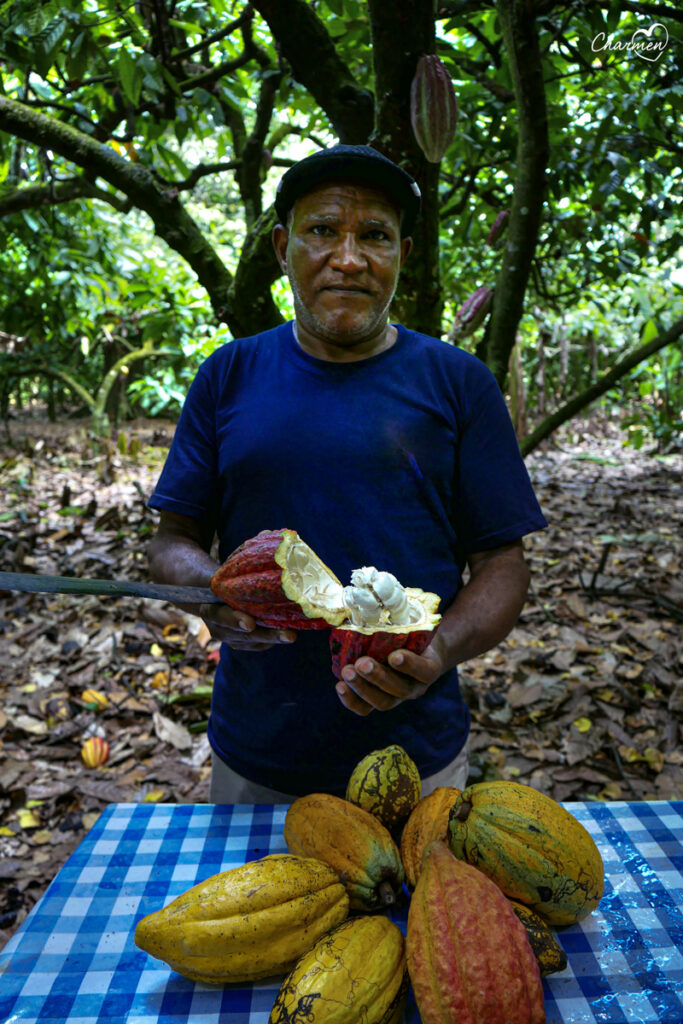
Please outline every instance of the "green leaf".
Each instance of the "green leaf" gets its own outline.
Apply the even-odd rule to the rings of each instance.
[[[659,332],[658,327],[654,320],[650,319],[646,323],[643,330],[641,340],[642,344],[647,344],[657,336]]]
[[[141,68],[137,61],[133,58],[126,48],[122,47],[119,52],[117,65],[119,78],[123,92],[126,97],[133,106],[137,106],[139,100],[142,84],[142,73]]]

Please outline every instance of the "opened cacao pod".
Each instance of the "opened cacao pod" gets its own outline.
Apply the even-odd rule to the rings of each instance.
[[[280,529],[261,532],[238,547],[212,576],[210,583],[212,591],[231,607],[252,615],[260,625],[276,628],[309,629],[323,629],[342,622],[346,614],[339,600],[343,585],[294,530]]]
[[[402,647],[422,654],[441,618],[436,612],[440,600],[437,595],[414,588],[404,588],[392,574],[366,566],[352,571],[350,585],[345,587],[294,530],[282,529],[261,532],[238,547],[211,578],[211,590],[230,606],[253,616],[258,624],[272,628],[311,629],[334,627],[330,639],[333,673],[340,679],[343,666],[366,654],[384,664],[392,651]]]
[[[454,857],[444,842],[439,840],[428,846],[409,908],[406,944],[408,968],[422,1024],[545,1024],[543,989],[538,966],[524,928],[507,900],[494,883],[476,869]]]
[[[557,802],[531,787],[508,781],[494,781],[468,786],[456,800],[449,817],[449,844],[455,856],[477,867],[496,883],[506,895],[529,906],[551,924],[571,924],[587,916],[598,904],[603,893],[604,871],[602,859],[594,841],[582,824]]]
[[[352,909],[372,911],[395,903],[404,878],[404,873],[398,849],[387,829],[371,814],[354,804],[333,795],[316,793],[299,798],[290,807],[285,817],[284,836],[289,852],[305,857],[313,857],[325,862],[335,871],[347,889]]]
[[[299,960],[279,991],[269,1018],[269,1024],[292,1024],[296,1021],[314,1024],[399,1024],[407,995],[408,982],[405,963],[404,940],[400,929],[385,917],[379,915],[350,919],[330,932]]]
[[[162,909],[143,918],[136,927],[135,942],[137,946],[191,980],[217,984],[250,981],[290,970],[298,958],[324,934],[347,918],[349,899],[335,872],[327,865],[317,860],[284,854],[274,854],[218,874],[193,887]]]
[[[401,834],[400,852],[408,886],[414,888],[420,873],[422,857],[427,846],[436,839],[447,840],[450,810],[461,790],[454,787],[438,787],[421,799],[412,812]]]

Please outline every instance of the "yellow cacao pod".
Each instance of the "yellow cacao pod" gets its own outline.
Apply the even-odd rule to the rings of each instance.
[[[297,1020],[311,1024],[396,1024],[402,1015],[408,989],[403,936],[399,928],[383,915],[351,918],[318,941],[312,949],[301,957],[281,987],[269,1018],[269,1024],[288,1024]]]
[[[542,977],[564,970],[567,965],[567,956],[549,925],[536,913],[530,908],[515,900],[510,900],[513,910],[525,928],[532,949],[539,965],[540,972]]]
[[[422,1024],[545,1024],[543,989],[538,966],[523,926],[497,886],[476,869],[455,858],[443,841],[437,840],[427,848],[408,914],[406,949],[408,968]]]
[[[135,944],[189,979],[210,983],[247,982],[290,970],[298,958],[328,931],[347,918],[349,906],[348,896],[334,872],[326,865],[316,860],[284,854],[274,854],[215,875],[193,887],[162,909],[143,918],[136,927]]]
[[[399,851],[387,829],[370,813],[350,802],[329,794],[310,794],[296,800],[290,807],[285,817],[284,835],[289,851],[300,856],[317,858],[330,866],[344,883],[349,896],[351,909],[374,910],[394,903],[404,877]]]
[[[506,895],[529,906],[551,924],[561,925],[574,923],[588,915],[599,903],[604,887],[604,866],[595,842],[581,823],[557,802],[531,787],[508,781],[495,781],[472,785],[464,790],[456,800],[449,817],[449,844],[455,856],[477,867],[496,883]]]
[[[447,840],[449,812],[461,790],[454,787],[438,787],[429,794],[421,799],[415,807],[406,823],[401,836],[400,851],[408,886],[414,888],[419,875],[423,853],[429,843],[437,839]]]
[[[358,763],[352,773],[347,786],[346,799],[370,812],[390,831],[397,829],[404,823],[419,800],[421,793],[421,783],[419,771],[413,760],[401,746],[395,744],[380,750],[373,751]]]

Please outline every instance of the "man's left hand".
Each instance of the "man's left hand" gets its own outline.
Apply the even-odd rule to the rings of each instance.
[[[388,664],[380,664],[370,657],[364,656],[342,670],[342,679],[335,686],[344,707],[364,717],[374,710],[387,711],[404,701],[420,698],[445,669],[441,659],[431,645],[421,656],[403,649],[391,653]]]

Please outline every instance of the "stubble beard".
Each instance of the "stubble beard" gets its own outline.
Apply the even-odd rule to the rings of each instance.
[[[382,309],[374,313],[371,312],[354,327],[346,328],[341,332],[330,326],[326,318],[321,317],[303,303],[297,280],[294,275],[289,275],[289,282],[293,298],[295,315],[297,323],[310,334],[323,341],[339,345],[356,344],[381,333],[386,326],[389,314],[389,310],[395,294],[395,289]]]

